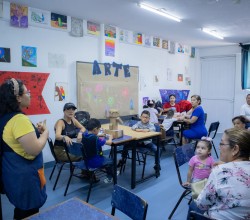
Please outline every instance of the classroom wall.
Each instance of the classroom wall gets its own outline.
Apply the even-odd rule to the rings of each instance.
[[[132,65],[133,66],[139,66],[139,75],[140,79],[139,92],[139,113],[142,109],[142,97],[147,97],[156,99],[160,99],[159,89],[191,89],[190,94],[197,91],[196,86],[197,82],[196,73],[198,58],[191,58],[187,55],[183,54],[169,54],[166,50],[151,48],[147,48],[142,46],[120,43],[116,39],[116,57],[105,57],[103,50],[103,43],[105,39],[86,35],[79,38],[71,37],[68,32],[58,30],[49,28],[43,28],[31,26],[27,29],[15,28],[10,26],[8,17],[9,3],[4,2],[5,17],[0,19],[0,47],[4,47],[11,48],[11,63],[0,63],[0,71],[41,72],[50,74],[43,91],[43,96],[51,114],[35,115],[29,117],[34,124],[42,120],[47,119],[47,123],[50,133],[50,137],[54,140],[54,125],[56,121],[63,116],[63,106],[65,102],[54,101],[54,90],[56,82],[67,82],[69,94],[67,100],[72,102],[77,103],[76,88],[76,61],[81,61],[92,62],[96,60],[100,62],[113,62]],[[21,46],[30,46],[37,47],[37,67],[22,67],[21,58]],[[59,54],[64,54],[66,58],[66,63],[65,68],[48,68],[48,52]],[[47,144],[43,151],[45,162],[53,160]],[[172,71],[172,81],[167,81],[167,70],[169,67]],[[191,86],[185,85],[185,76],[190,76],[192,81]],[[177,74],[184,74],[184,82],[178,82],[177,80]],[[160,82],[157,84],[153,84],[153,75],[158,75]]]

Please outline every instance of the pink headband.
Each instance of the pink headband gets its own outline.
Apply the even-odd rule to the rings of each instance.
[[[12,78],[9,80],[13,83],[14,91],[14,95],[17,96],[19,95],[19,85],[16,79]]]

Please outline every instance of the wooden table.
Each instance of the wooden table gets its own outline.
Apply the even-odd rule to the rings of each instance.
[[[120,145],[124,144],[128,144],[133,147],[132,148],[132,157],[131,178],[131,189],[134,189],[137,183],[141,182],[153,176],[158,177],[160,176],[159,164],[156,164],[156,169],[155,174],[150,175],[146,177],[142,180],[136,181],[136,148],[137,142],[146,140],[155,137],[157,137],[157,157],[159,156],[159,140],[161,133],[162,132],[137,132],[132,130],[131,127],[126,126],[122,125],[118,125],[118,129],[123,131],[124,136],[121,138],[117,139],[113,139],[112,144],[114,155],[114,173],[118,172],[117,171],[117,146]],[[107,129],[109,128],[109,124],[104,124],[103,123],[102,128]],[[115,174],[114,180],[114,184],[118,183],[117,182],[117,178]],[[159,159],[160,158],[156,158],[156,161],[159,161]]]
[[[31,216],[25,219],[32,220],[71,220],[69,219],[76,220],[89,220],[93,219],[110,220],[118,220],[118,218],[107,213],[102,210],[98,209],[98,208],[87,203],[77,198],[73,198],[56,205],[51,207],[46,210],[39,213]]]

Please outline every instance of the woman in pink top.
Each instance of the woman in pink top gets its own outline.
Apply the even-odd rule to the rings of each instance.
[[[207,137],[202,137],[202,139],[197,143],[196,150],[196,155],[191,158],[189,162],[189,168],[187,178],[187,182],[183,183],[184,186],[189,186],[191,182],[196,182],[209,177],[210,174],[214,163],[214,159],[211,156],[211,148],[212,150],[211,138]]]

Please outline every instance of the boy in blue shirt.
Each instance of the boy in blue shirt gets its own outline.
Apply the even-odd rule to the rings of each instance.
[[[105,166],[105,168],[107,172],[107,176],[104,180],[105,183],[111,183],[113,179],[113,160],[104,156],[103,157],[102,146],[106,144],[111,145],[112,141],[112,135],[109,136],[108,140],[107,140],[103,137],[99,137],[97,136],[101,127],[101,125],[100,121],[94,118],[93,118],[88,121],[88,122],[86,126],[87,132],[83,133],[83,135],[82,142],[85,147],[87,157],[87,161],[89,168],[97,168]]]

